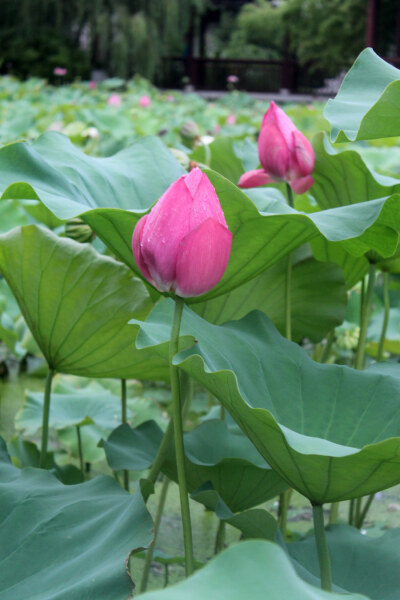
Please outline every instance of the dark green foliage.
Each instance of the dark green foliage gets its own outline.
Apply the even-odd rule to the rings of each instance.
[[[0,4],[0,65],[3,71],[25,77],[32,75],[56,79],[52,71],[58,66],[68,69],[66,78],[70,80],[78,76],[88,78],[90,74],[90,67],[104,69],[111,75],[129,77],[137,73],[152,79],[161,67],[161,59],[164,54],[182,52],[185,42],[185,35],[191,23],[194,4],[201,13],[203,0],[120,0],[15,0]]]

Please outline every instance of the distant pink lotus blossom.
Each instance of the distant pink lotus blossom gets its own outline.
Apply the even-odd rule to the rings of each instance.
[[[231,113],[232,114],[229,114],[226,120],[226,123],[229,125],[234,125],[236,123],[236,119],[235,115]]]
[[[89,84],[89,89],[93,89],[92,90],[97,88],[97,83],[94,81],[90,81]]]
[[[145,95],[141,97],[139,101],[139,105],[142,107],[148,107],[151,103],[151,99],[146,95]]]
[[[214,135],[218,135],[220,133],[221,127],[219,124],[216,124],[213,129],[213,133]]]
[[[107,105],[113,106],[120,107],[122,102],[121,98],[118,94],[114,93],[109,97],[107,103],[109,104]]]
[[[175,101],[175,97],[174,96],[170,94],[171,95],[167,95],[166,97],[166,101],[170,102],[174,102]]]
[[[240,178],[238,186],[242,188],[249,188],[261,186],[278,181],[286,181],[296,194],[303,194],[313,185],[314,181],[312,176],[315,160],[314,151],[309,141],[295,126],[288,116],[272,101],[264,116],[258,141],[258,151],[260,163],[263,168],[246,172]]]
[[[53,71],[53,74],[59,76],[65,76],[67,73],[67,69],[65,68],[59,67],[55,67]]]
[[[239,77],[233,74],[232,74],[227,77],[227,82],[233,84],[238,83],[239,79]]]

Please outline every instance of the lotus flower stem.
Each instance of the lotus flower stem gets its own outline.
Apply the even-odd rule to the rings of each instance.
[[[389,319],[390,304],[389,293],[389,275],[387,271],[383,271],[383,290],[384,310],[384,314],[382,327],[376,359],[378,362],[383,360],[383,356],[384,345]]]
[[[153,538],[151,543],[147,550],[144,568],[140,585],[140,593],[145,592],[147,588],[149,574],[153,556],[154,550],[158,535],[160,525],[165,504],[170,480],[166,477],[164,477],[161,489],[160,496],[158,504],[154,521],[154,529]]]
[[[121,378],[121,416],[122,424],[127,424],[127,403],[126,384],[126,380]],[[129,471],[125,469],[123,472],[124,489],[129,492]]]
[[[285,335],[288,340],[292,340],[291,315],[291,286],[292,264],[292,253],[290,253],[287,258],[285,295],[285,327],[286,331]],[[287,490],[279,495],[279,506],[278,511],[279,519],[279,523],[283,537],[286,535],[287,517],[287,513],[289,505],[291,490]],[[288,183],[286,184],[287,197],[289,206],[294,207],[293,193]]]
[[[360,334],[355,363],[355,368],[361,370],[363,369],[364,365],[367,330],[369,321],[370,310],[374,287],[376,268],[376,264],[371,262],[369,268],[369,273],[368,284],[364,300],[361,311]]]
[[[52,378],[53,380],[54,370],[50,369],[47,374],[45,386],[44,403],[42,419],[42,426],[41,447],[39,467],[42,468],[46,468],[47,447],[48,443],[48,438],[49,418],[50,412],[51,392]]]
[[[194,567],[192,535],[189,503],[186,480],[185,467],[185,461],[183,437],[183,430],[182,407],[180,395],[179,370],[173,363],[173,358],[178,350],[180,325],[184,306],[184,300],[177,295],[175,298],[175,307],[172,326],[169,353],[170,371],[172,398],[172,411],[174,427],[174,436],[177,468],[180,500],[183,534],[185,553],[185,569],[187,577],[193,573]]]
[[[291,285],[292,263],[292,253],[290,253],[287,258],[286,282],[285,293],[285,315],[286,335],[286,339],[291,340],[292,336],[291,323]],[[290,184],[286,184],[287,196],[289,206],[294,207],[293,193],[289,185]]]
[[[312,506],[313,511],[314,531],[318,556],[320,570],[321,586],[322,589],[328,591],[332,591],[332,580],[329,551],[326,540],[324,520],[323,509],[322,505],[313,505]]]
[[[173,419],[171,419],[164,434],[162,441],[152,466],[146,478],[154,485],[156,481],[169,450],[173,442],[173,433],[174,429],[173,424]],[[189,381],[188,389],[183,409],[184,416],[189,409],[193,393],[193,382]],[[182,381],[184,377],[180,377],[181,389],[181,393],[183,396],[185,385],[185,381]],[[147,502],[150,492],[143,492],[144,501]]]
[[[84,480],[85,478],[85,465],[83,455],[82,443],[81,434],[81,429],[79,425],[77,425],[76,428],[77,433],[78,451],[79,459],[80,463],[80,467]]]

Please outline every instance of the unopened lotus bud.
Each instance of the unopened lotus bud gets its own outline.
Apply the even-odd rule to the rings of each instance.
[[[93,231],[90,226],[86,224],[83,220],[77,217],[68,221],[65,226],[65,235],[71,239],[81,243],[85,243],[90,242],[94,239],[95,235]]]
[[[179,132],[184,142],[188,142],[192,143],[196,141],[199,137],[199,129],[197,124],[193,120],[189,120],[182,125]]]
[[[224,273],[228,263],[232,241],[232,235],[228,228],[220,203],[214,188],[206,175],[197,167],[188,174],[181,177],[170,186],[147,215],[143,216],[137,223],[133,233],[132,243],[133,255],[138,268],[145,279],[161,292],[174,293],[181,297],[193,297],[202,295],[217,285]]]
[[[286,181],[295,193],[303,194],[312,186],[314,181],[312,175],[315,160],[314,152],[310,143],[305,137],[295,126],[288,116],[272,101],[270,107],[264,116],[258,141],[258,150],[259,158],[262,169],[258,169],[247,172],[242,175],[238,183],[238,187],[247,188],[256,187],[279,181]]]

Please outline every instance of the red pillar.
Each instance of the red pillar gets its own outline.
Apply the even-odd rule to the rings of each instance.
[[[379,0],[368,0],[367,9],[367,19],[366,30],[365,43],[367,47],[374,48],[376,40],[376,29],[378,8]]]

